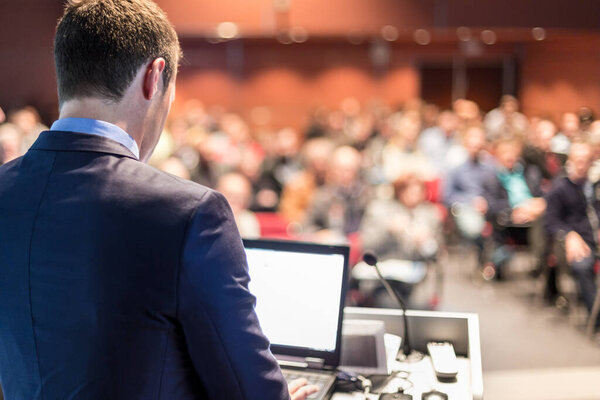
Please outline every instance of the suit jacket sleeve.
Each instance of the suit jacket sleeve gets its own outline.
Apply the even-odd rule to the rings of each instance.
[[[243,245],[231,211],[223,196],[215,192],[209,192],[203,199],[190,223],[183,251],[179,280],[178,305],[178,318],[182,326],[188,351],[195,369],[207,392],[210,399],[290,399],[287,387],[277,363],[270,351],[268,339],[263,335],[254,310],[255,298],[248,290],[249,277]]]

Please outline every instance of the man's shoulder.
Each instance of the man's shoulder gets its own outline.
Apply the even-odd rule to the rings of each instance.
[[[122,193],[115,193],[115,197],[123,197],[125,206],[140,202],[145,203],[160,204],[164,207],[185,209],[196,208],[202,203],[215,198],[216,191],[200,184],[169,174],[147,164],[128,158],[121,158],[118,166],[112,165],[98,172],[108,174],[107,180],[112,190],[122,191]]]
[[[165,172],[147,164],[132,160],[124,161],[132,166],[131,167],[137,171],[129,179],[133,189],[143,190],[155,192],[164,196],[174,196],[174,199],[188,195],[197,198],[216,193],[218,193],[210,188],[189,180],[184,179]]]

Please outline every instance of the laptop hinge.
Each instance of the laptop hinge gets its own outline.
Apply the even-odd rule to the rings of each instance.
[[[308,366],[308,368],[313,369],[322,369],[324,366],[324,359],[318,358],[306,357],[305,360]]]
[[[278,362],[281,367],[302,368],[319,369],[323,369],[325,363],[324,359],[311,357],[304,357],[282,356],[279,355],[277,358]]]

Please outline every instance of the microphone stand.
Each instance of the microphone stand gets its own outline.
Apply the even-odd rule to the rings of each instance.
[[[407,309],[406,304],[402,299],[400,295],[396,292],[382,275],[378,267],[377,262],[377,258],[375,254],[367,251],[363,256],[363,261],[367,264],[374,267],[376,272],[379,279],[390,296],[396,300],[403,312],[404,331],[403,334],[402,352],[405,357],[408,357],[412,351],[409,338],[408,327]]]

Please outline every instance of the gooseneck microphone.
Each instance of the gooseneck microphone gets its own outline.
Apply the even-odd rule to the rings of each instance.
[[[402,352],[406,357],[411,353],[411,349],[409,337],[408,328],[407,309],[406,304],[398,293],[396,292],[382,275],[378,267],[377,262],[377,257],[374,253],[370,251],[363,252],[363,261],[370,266],[374,267],[379,279],[385,288],[389,295],[397,301],[399,305],[403,312],[404,332],[402,347]]]

